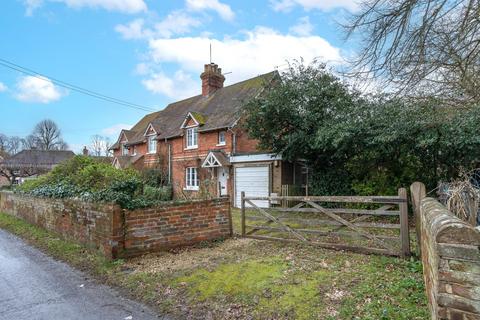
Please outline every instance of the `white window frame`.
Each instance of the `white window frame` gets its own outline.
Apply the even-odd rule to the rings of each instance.
[[[226,144],[226,131],[219,131],[218,134],[218,142],[217,146],[225,146]],[[223,135],[223,141],[221,138]]]
[[[125,143],[123,143],[121,144],[122,152],[122,156],[128,156],[129,154],[129,150],[127,146],[126,147]]]
[[[185,169],[185,190],[199,190],[199,185],[198,168],[196,167],[188,167],[186,168]]]
[[[157,140],[155,139],[155,135],[150,135],[148,136],[147,137],[147,153],[150,154],[155,154],[157,151]],[[152,148],[152,143],[154,144],[154,148]]]
[[[186,129],[186,149],[194,149],[198,148],[198,127],[192,127]]]

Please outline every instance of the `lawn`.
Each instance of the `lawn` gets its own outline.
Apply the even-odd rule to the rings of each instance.
[[[429,319],[427,308],[420,263],[393,258],[333,251],[297,245],[237,238],[201,244],[195,247],[148,255],[128,260],[107,261],[99,255],[73,243],[59,239],[56,235],[27,224],[22,221],[0,213],[0,227],[17,234],[56,257],[92,273],[107,283],[116,285],[129,294],[165,312],[182,319],[387,319]],[[234,228],[238,231],[239,220],[238,211],[233,211]]]

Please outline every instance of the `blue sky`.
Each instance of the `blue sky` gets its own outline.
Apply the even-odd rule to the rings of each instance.
[[[302,57],[307,61],[317,57],[333,65],[338,64],[353,51],[354,43],[345,43],[337,22],[356,9],[355,0],[267,0],[263,1],[191,0],[158,1],[146,0],[2,0],[0,15],[0,58],[34,70],[47,76],[113,97],[158,110],[163,109],[168,103],[201,93],[199,76],[205,63],[209,63],[209,44],[212,43],[213,59],[227,73],[227,85],[282,67],[286,60]],[[58,122],[65,139],[74,151],[79,151],[83,145],[89,145],[91,136],[98,133],[115,140],[120,129],[135,124],[146,112],[100,100],[57,86],[49,80],[30,77],[0,65],[0,133],[22,136],[29,134],[35,124],[46,117]]]

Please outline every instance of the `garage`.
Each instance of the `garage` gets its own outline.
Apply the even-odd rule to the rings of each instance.
[[[241,207],[241,192],[244,191],[246,196],[256,197],[263,196],[270,196],[269,180],[270,182],[269,165],[263,166],[255,166],[235,167],[235,207]],[[269,207],[269,201],[261,201],[253,201],[254,204],[260,207]]]

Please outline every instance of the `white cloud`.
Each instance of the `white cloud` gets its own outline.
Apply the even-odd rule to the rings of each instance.
[[[198,11],[211,10],[215,11],[219,14],[221,18],[227,21],[231,21],[235,18],[235,14],[229,5],[222,3],[218,0],[186,0],[187,8],[193,11]]]
[[[312,25],[308,16],[306,16],[299,19],[297,24],[293,26],[289,29],[290,33],[292,33],[301,36],[310,36],[314,28],[314,26]]]
[[[126,25],[117,25],[114,30],[121,34],[124,39],[137,39],[148,38],[152,36],[153,36],[153,34],[152,30],[144,28],[144,20],[142,19],[137,19],[132,21]]]
[[[32,15],[34,10],[40,7],[46,1],[63,3],[69,7],[74,8],[81,8],[85,7],[94,8],[99,8],[111,11],[114,11],[131,14],[147,11],[147,6],[144,0],[23,0],[26,7],[26,15]]]
[[[156,24],[155,23],[155,28],[156,34],[162,37],[170,37],[175,34],[183,34],[189,32],[192,28],[200,25],[201,23],[200,21],[192,17],[181,11],[174,11],[167,16],[164,20]]]
[[[351,11],[354,11],[358,9],[358,0],[270,0],[272,8],[276,11],[287,12],[293,9],[294,7],[299,6],[303,7],[303,9],[308,11],[313,9],[324,10],[330,10],[336,8],[344,8]]]
[[[128,129],[132,128],[132,126],[133,125],[120,123],[121,124],[116,124],[110,127],[106,128],[105,128],[100,132],[104,135],[112,137],[116,137],[120,134],[121,130],[125,129],[129,130]]]
[[[60,89],[52,83],[50,79],[42,77],[41,78],[32,76],[25,76],[20,79],[17,84],[17,90],[14,97],[23,102],[41,103],[45,104],[56,101],[67,94],[67,92]]]
[[[201,22],[182,11],[174,11],[166,16],[162,21],[155,23],[152,28],[145,27],[145,21],[142,19],[137,19],[132,21],[126,25],[116,25],[115,30],[121,34],[124,39],[148,39],[154,37],[168,38],[174,35],[187,33],[194,27],[200,26]]]
[[[168,76],[162,72],[158,72],[152,73],[150,77],[142,81],[143,85],[150,91],[154,93],[161,94],[173,99],[178,100],[192,96],[197,95],[199,90],[197,85],[198,81],[194,81],[191,76],[192,75],[186,73],[182,70],[177,70],[172,78]]]
[[[33,14],[33,12],[43,4],[43,0],[24,0],[24,4],[26,8],[26,10],[25,14],[28,16],[34,15]]]
[[[297,59],[301,57],[308,63],[317,58],[322,61],[337,64],[342,62],[339,49],[331,45],[325,40],[318,36],[296,36],[289,34],[285,35],[265,27],[259,27],[251,31],[246,31],[242,39],[228,38],[220,40],[203,37],[183,37],[171,39],[154,39],[149,42],[151,62],[158,65],[165,63],[173,63],[178,65],[177,73],[171,77],[164,73],[158,73],[143,82],[146,88],[155,93],[164,94],[173,98],[185,97],[187,93],[191,95],[201,93],[199,76],[209,56],[209,44],[212,43],[213,53],[213,60],[226,72],[233,72],[227,75],[226,85],[250,78],[274,70],[276,66],[285,65],[287,60]]]
[[[142,63],[138,63],[135,68],[134,73],[137,75],[147,75],[149,72],[150,68],[148,64],[143,62]]]
[[[0,92],[3,92],[7,91],[8,88],[7,87],[4,83],[0,82]]]

